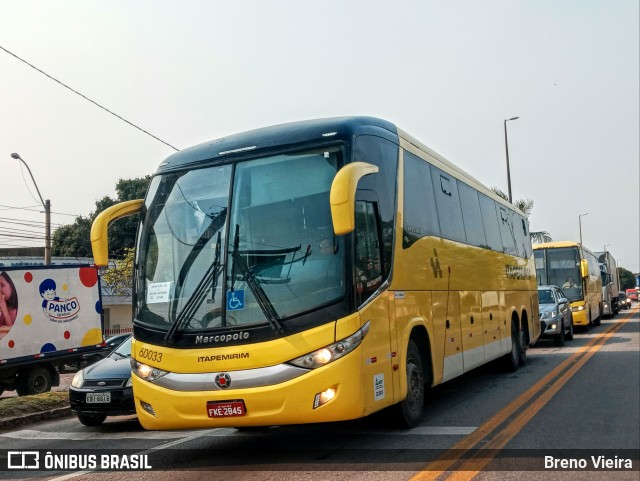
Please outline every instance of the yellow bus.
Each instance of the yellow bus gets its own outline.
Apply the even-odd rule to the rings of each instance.
[[[134,275],[134,343],[132,348],[133,388],[140,423],[147,429],[242,427],[324,422],[361,418],[384,408],[403,426],[415,426],[424,414],[425,390],[498,358],[512,372],[525,362],[527,347],[539,338],[537,290],[528,225],[522,214],[481,184],[389,122],[367,116],[295,122],[234,135],[177,152],[160,164],[144,200],[126,202],[105,210],[94,222],[91,237],[96,265],[107,264],[107,225],[122,216],[140,212]]]
[[[556,285],[561,288],[571,303],[573,325],[581,327],[587,330],[593,325],[599,326],[601,322],[602,310],[602,283],[598,259],[595,254],[579,242],[567,241],[560,241],[534,245],[534,254],[537,280],[540,285]]]

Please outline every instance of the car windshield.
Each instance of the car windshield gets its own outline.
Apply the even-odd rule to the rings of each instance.
[[[552,292],[550,289],[545,289],[543,290],[538,290],[538,296],[540,305],[541,304],[550,304],[554,303]]]
[[[333,235],[329,198],[331,184],[341,163],[342,149],[332,148],[272,156],[231,164],[156,176],[151,183],[145,204],[146,208],[139,234],[136,264],[136,321],[167,330],[167,339],[179,331],[195,331],[267,323],[276,329],[287,319],[342,298],[345,292],[343,240]]]
[[[132,336],[129,336],[126,340],[119,345],[109,356],[110,357],[122,358],[125,357],[130,357],[131,353]]]

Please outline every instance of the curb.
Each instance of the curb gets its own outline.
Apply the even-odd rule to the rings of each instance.
[[[71,416],[72,412],[70,407],[62,407],[46,411],[19,416],[0,419],[0,430],[4,430],[41,421]]]

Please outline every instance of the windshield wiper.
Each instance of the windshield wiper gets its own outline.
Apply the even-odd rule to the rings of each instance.
[[[211,303],[215,302],[215,291],[217,287],[218,282],[218,278],[222,272],[222,268],[220,260],[221,250],[221,233],[219,230],[218,234],[215,249],[213,268],[212,290],[211,293]]]
[[[172,314],[174,321],[165,335],[163,343],[166,344],[173,339],[175,335],[187,322],[198,309],[206,297],[209,287],[217,284],[217,278],[213,278],[217,274],[219,277],[221,270],[220,254],[221,236],[220,230],[225,222],[227,209],[225,208],[218,215],[214,217],[211,224],[202,234],[187,257],[178,276],[178,282],[176,286],[176,291],[173,303]],[[180,312],[176,317],[177,304],[184,281],[190,268],[202,249],[207,243],[211,237],[211,232],[218,232],[218,236],[216,244],[216,254],[213,263],[209,266],[191,295]]]
[[[255,277],[255,273],[249,268],[244,259],[239,253],[239,225],[236,223],[232,254],[233,264],[232,264],[231,291],[234,292],[235,274],[235,268],[238,267],[242,274],[245,281],[249,287],[265,316],[271,328],[276,332],[281,333],[283,330],[279,317],[273,305],[260,284]]]

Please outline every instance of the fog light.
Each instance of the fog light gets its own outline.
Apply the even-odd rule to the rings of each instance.
[[[549,327],[550,330],[555,330],[557,327],[557,325],[555,324],[551,324]]]
[[[155,417],[157,417],[155,411],[151,405],[143,401],[140,401],[140,406],[141,406],[143,410],[152,415]]]
[[[313,409],[315,409],[329,402],[335,397],[336,393],[336,388],[330,388],[315,395]]]

